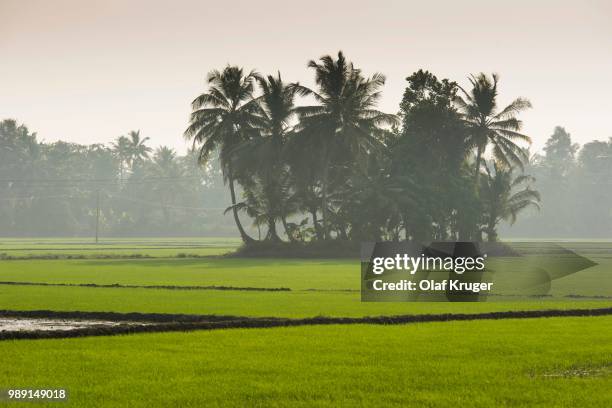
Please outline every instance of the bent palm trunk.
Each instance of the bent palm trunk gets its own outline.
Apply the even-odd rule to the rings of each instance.
[[[232,204],[232,210],[235,222],[239,231],[241,238],[245,244],[249,244],[255,241],[254,239],[249,236],[245,231],[241,224],[236,207],[236,201],[234,185],[234,179],[230,174],[229,179],[230,192]]]

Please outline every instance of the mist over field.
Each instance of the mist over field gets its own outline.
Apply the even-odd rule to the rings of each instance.
[[[0,0],[0,313],[0,402],[42,402],[43,406],[116,407],[284,406],[289,407],[609,407],[612,372],[612,57],[611,0],[420,1],[274,0],[215,2],[208,0]]]
[[[111,144],[82,145],[64,142],[46,143],[37,139],[36,134],[25,126],[10,120],[0,123],[0,236],[32,236],[94,237],[97,229],[99,237],[144,236],[238,236],[233,218],[226,210],[232,203],[218,160],[212,160],[203,166],[198,165],[198,151],[193,151],[181,156],[169,147],[152,148],[155,142],[134,132],[128,139]],[[566,129],[557,126],[551,134],[542,153],[531,155],[522,173],[534,177],[529,186],[540,194],[539,208],[533,207],[523,211],[512,226],[507,218],[500,222],[501,238],[588,238],[609,239],[612,229],[612,142],[593,141],[581,146],[575,143]],[[241,218],[249,234],[259,239],[266,236],[268,228],[262,220],[242,213]],[[312,213],[299,214],[295,210],[286,216],[288,221],[313,234]],[[451,192],[444,200],[460,202],[461,198]],[[243,188],[238,186],[239,201],[244,203]],[[381,238],[376,233],[371,236],[361,235],[362,239]],[[280,231],[282,238],[287,239],[286,231]]]
[[[178,8],[165,2],[105,2],[92,9],[74,0],[18,2],[0,1],[0,13],[8,17],[0,28],[0,48],[7,57],[0,69],[0,236],[120,237],[125,236],[240,236],[243,241],[412,240],[444,239],[491,240],[513,238],[612,238],[612,131],[608,123],[611,68],[609,3],[596,0],[574,8],[571,2],[517,2],[510,8],[477,0],[454,4],[392,2],[356,7],[349,1],[319,2],[290,14],[272,0],[254,9],[247,1],[236,3],[249,12],[236,14],[224,5],[184,0]],[[28,30],[23,30],[20,21],[30,21]],[[235,21],[228,33],[226,21]]]

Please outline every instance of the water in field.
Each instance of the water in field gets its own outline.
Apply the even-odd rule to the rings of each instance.
[[[61,331],[97,327],[111,327],[128,324],[131,325],[142,325],[147,323],[137,322],[121,322],[94,320],[60,319],[41,319],[12,317],[0,317],[0,332],[48,331]]]

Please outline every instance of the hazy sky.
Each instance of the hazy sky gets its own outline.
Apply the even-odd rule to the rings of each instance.
[[[166,144],[183,151],[186,145],[181,136],[188,119],[190,101],[205,88],[205,74],[230,62],[268,74],[280,69],[285,80],[312,84],[312,73],[305,67],[307,60],[341,50],[367,74],[379,71],[387,76],[381,109],[395,113],[405,87],[405,77],[422,67],[441,77],[448,77],[466,85],[468,73],[499,72],[501,103],[523,95],[531,100],[535,108],[522,116],[526,131],[534,140],[534,147],[540,149],[556,125],[564,125],[578,143],[612,137],[612,2],[608,1],[387,1],[214,1],[66,1],[0,0],[0,118],[15,118],[37,132],[44,141],[67,140],[82,143],[107,142],[136,128],[155,145]]]

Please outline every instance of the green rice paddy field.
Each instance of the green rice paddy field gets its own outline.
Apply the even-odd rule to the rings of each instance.
[[[60,406],[297,406],[500,406],[612,406],[612,316],[600,316],[429,323],[388,326],[364,324],[140,334],[66,339],[0,341],[0,387],[57,387],[69,389],[69,401]],[[0,239],[0,310],[35,310],[207,314],[298,318],[318,316],[344,317],[557,309],[592,309],[612,306],[612,243],[584,244],[579,253],[598,263],[594,267],[553,281],[550,296],[543,298],[499,297],[483,303],[361,303],[359,260],[242,259],[219,256],[235,250],[240,243],[233,239],[184,239],[106,239],[97,245],[74,239]],[[234,290],[180,290],[185,287],[227,286]],[[280,291],[244,291],[239,288],[284,288]],[[513,259],[497,258],[490,261],[511,264]],[[68,286],[92,284],[117,287]]]

